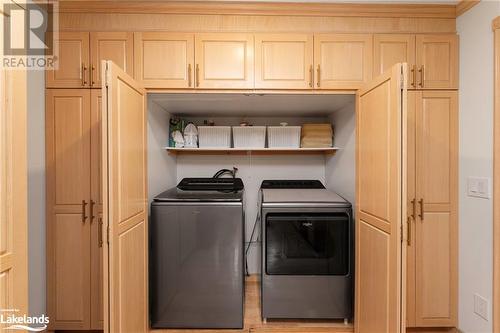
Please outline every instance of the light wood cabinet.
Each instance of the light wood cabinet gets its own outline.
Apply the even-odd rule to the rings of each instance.
[[[134,45],[135,79],[148,88],[194,88],[194,34],[155,32],[138,32],[134,34]]]
[[[428,89],[458,89],[458,36],[454,35],[417,35],[416,40],[416,64],[419,78],[417,88]]]
[[[316,89],[357,89],[370,80],[372,76],[372,35],[368,34],[319,34],[314,36],[314,66],[316,70]],[[390,67],[395,64],[391,64]]]
[[[58,37],[59,51],[57,62],[57,69],[47,71],[46,80],[46,88],[89,88],[93,87],[97,88],[101,86],[101,60],[112,60],[122,67],[129,74],[133,75],[133,34],[128,32],[60,32]]]
[[[430,89],[458,89],[458,36],[449,34],[423,35],[401,34],[376,34],[374,37],[374,45],[373,60],[374,76],[379,75],[396,63],[400,62],[404,62],[408,63],[409,73],[409,83],[408,88],[421,90]]]
[[[89,138],[90,118],[90,90],[82,89],[48,90],[46,96],[46,149],[47,189],[47,310],[51,319],[50,329],[89,329],[90,316],[90,226],[88,214],[90,191],[90,142]]]
[[[102,219],[103,209],[102,186],[102,147],[101,127],[102,103],[102,89],[91,90],[90,131],[91,157],[91,197],[93,208],[90,218],[91,224],[91,235],[90,239],[91,243],[91,287],[90,292],[91,296],[91,321],[90,325],[92,330],[103,329],[104,319],[103,296],[103,258]]]
[[[129,32],[90,32],[90,58],[91,62],[90,67],[90,85],[97,88],[101,87],[101,77],[102,73],[101,64],[102,60],[111,60],[119,66],[126,72],[133,76],[133,33]]]
[[[408,176],[412,175],[414,180],[408,180],[408,197],[409,217],[412,222],[412,234],[408,256],[408,325],[419,327],[454,327],[457,323],[458,235],[457,217],[458,191],[457,185],[458,181],[458,111],[456,91],[419,91],[410,93],[409,104],[409,135],[411,128],[413,134],[408,136],[409,143],[408,156],[409,171]]]
[[[14,331],[6,328],[11,325],[7,319],[10,315],[21,316],[29,313],[28,304],[28,204],[27,127],[27,70],[20,68],[14,70],[4,66],[0,70],[0,304],[3,320],[0,324],[0,332]],[[17,24],[11,27],[14,36],[24,33],[24,25]],[[8,23],[8,17],[3,12],[0,16],[0,26],[4,28],[4,23]],[[0,33],[0,45],[4,45],[4,34]],[[11,7],[21,13],[23,8]],[[4,1],[3,5],[11,5],[11,1]],[[16,313],[7,309],[15,309]]]
[[[407,34],[376,34],[373,38],[374,42],[373,47],[373,76],[375,77],[382,74],[396,63],[407,63],[412,74],[414,73],[415,61],[415,35]],[[410,74],[409,81],[409,87],[414,88],[416,83],[414,76]]]
[[[58,42],[59,48],[58,57],[56,61],[56,69],[46,71],[46,86],[49,88],[72,88],[91,87],[88,78],[90,50],[89,45],[89,32],[60,32],[58,36]]]
[[[195,85],[197,88],[240,89],[246,89],[253,88],[254,84],[254,38],[252,34],[218,33],[204,33],[195,35]]]
[[[255,37],[255,88],[260,89],[313,89],[313,36],[309,34],[257,34]]]
[[[97,99],[100,92],[88,89],[48,89],[46,95],[46,133],[47,205],[47,307],[51,320],[50,329],[81,330],[102,329],[102,291],[97,283],[102,278],[101,257],[98,245],[98,216],[102,211],[102,201],[100,195],[100,168],[98,163],[100,159],[99,134],[100,110]]]

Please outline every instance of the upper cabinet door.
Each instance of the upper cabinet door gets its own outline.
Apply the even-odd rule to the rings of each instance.
[[[101,87],[101,60],[111,60],[130,75],[133,75],[133,33],[129,32],[92,32],[90,35],[91,55],[90,78],[90,85],[93,87]]]
[[[232,89],[246,89],[253,88],[254,84],[254,55],[253,34],[217,33],[205,33],[196,35],[195,47],[196,51],[195,86],[199,88]]]
[[[194,88],[193,78],[194,64],[194,34],[155,32],[134,33],[134,44],[135,78],[140,81],[143,86],[147,88]]]
[[[417,79],[417,89],[458,89],[458,36],[454,35],[417,35],[416,40],[416,63],[418,72]]]
[[[322,34],[314,36],[314,60],[316,72],[316,89],[359,89],[362,85],[370,80],[372,76],[372,35],[366,34]]]
[[[382,74],[396,63],[407,63],[410,71],[409,84],[410,89],[416,88],[415,48],[415,35],[399,34],[380,34],[374,35],[373,66],[373,76],[375,77]]]
[[[255,64],[255,71],[256,75],[255,82],[255,88],[260,89],[313,89],[313,36],[309,34],[258,34],[255,38],[256,59]]]
[[[53,70],[46,71],[46,86],[49,88],[75,88],[90,87],[89,74],[89,32],[60,32],[58,37],[59,49],[58,59],[56,63],[57,69]]]

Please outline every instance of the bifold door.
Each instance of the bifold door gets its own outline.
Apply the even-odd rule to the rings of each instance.
[[[102,61],[103,73],[102,82],[106,83],[102,89],[103,102],[102,115],[103,181],[103,206],[104,232],[107,241],[104,242],[104,270],[105,332],[128,332],[139,333],[148,331],[147,273],[148,243],[147,177],[146,172],[147,168],[146,155],[147,150],[146,125],[146,92],[140,85],[111,61]]]
[[[406,182],[405,167],[406,94],[405,79],[406,65],[398,64],[384,74],[373,80],[357,93],[356,133],[357,137],[356,158],[356,235],[355,330],[359,333],[396,333],[405,331],[405,311],[404,307],[405,287],[404,280],[405,274],[405,250],[403,246],[403,218],[406,214],[405,186]]]

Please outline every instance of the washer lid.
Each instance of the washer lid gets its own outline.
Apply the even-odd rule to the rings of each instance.
[[[263,189],[263,203],[336,203],[346,205],[350,205],[350,203],[336,193],[325,189]]]
[[[209,191],[211,190],[203,191],[186,191],[176,188],[172,188],[157,195],[153,200],[156,202],[239,202],[243,201],[243,190],[239,191]]]

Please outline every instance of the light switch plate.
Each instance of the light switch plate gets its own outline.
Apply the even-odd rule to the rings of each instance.
[[[487,321],[489,320],[489,304],[488,300],[481,296],[477,294],[474,294],[474,313],[481,317]]]
[[[491,195],[491,183],[490,178],[482,177],[468,177],[467,182],[467,192],[468,196],[475,197],[490,199]]]

